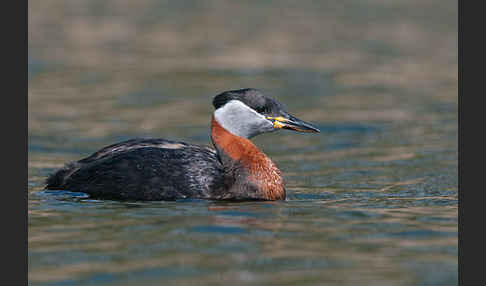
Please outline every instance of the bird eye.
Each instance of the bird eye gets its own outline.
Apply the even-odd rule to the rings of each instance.
[[[266,109],[265,106],[258,106],[256,109],[256,110],[258,113],[262,113],[265,112]]]

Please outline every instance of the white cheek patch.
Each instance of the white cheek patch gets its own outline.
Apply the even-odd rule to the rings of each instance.
[[[215,118],[221,126],[233,134],[239,136],[246,138],[250,138],[261,133],[266,132],[273,131],[273,124],[265,118],[265,117],[246,105],[242,102],[238,100],[231,100],[223,106],[217,109],[214,113]]]

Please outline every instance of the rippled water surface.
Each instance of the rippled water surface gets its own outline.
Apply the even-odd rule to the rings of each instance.
[[[457,3],[450,1],[265,1],[235,2],[217,1],[93,1],[29,1],[29,43],[28,268],[30,285],[268,285],[458,285],[458,266],[457,23]],[[287,185],[287,201],[235,203],[193,200],[173,202],[125,202],[93,200],[83,194],[59,191],[43,192],[45,177],[69,161],[81,159],[104,146],[133,137],[160,137],[210,145],[209,125],[212,97],[221,91],[245,87],[257,87],[282,102],[291,113],[320,127],[321,134],[301,134],[284,131],[256,137],[253,141],[280,167]]]

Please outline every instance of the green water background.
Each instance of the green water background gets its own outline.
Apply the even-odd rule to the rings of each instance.
[[[458,279],[458,148],[457,1],[96,1],[29,1],[28,70],[28,276],[30,285],[285,285],[457,285]],[[133,203],[90,200],[79,194],[41,193],[46,176],[70,161],[82,158],[102,147],[131,137],[159,137],[210,145],[209,126],[212,97],[221,91],[246,87],[258,88],[279,100],[293,114],[320,127],[321,134],[298,134],[287,131],[256,137],[254,141],[280,168],[287,184],[288,198],[285,202],[231,203],[202,201]]]

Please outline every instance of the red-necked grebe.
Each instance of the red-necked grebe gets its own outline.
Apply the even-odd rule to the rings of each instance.
[[[256,147],[249,139],[257,135],[281,129],[287,129],[302,132],[320,132],[317,128],[287,113],[279,102],[262,94],[258,89],[242,89],[224,92],[214,97],[213,104],[215,108],[211,123],[211,138],[215,149],[203,146],[161,139],[133,139],[108,146],[86,158],[68,164],[48,178],[46,189],[55,190],[63,190],[86,193],[93,198],[124,200],[172,200],[190,198],[221,200],[285,200],[286,194],[283,180],[279,170],[272,160]]]

